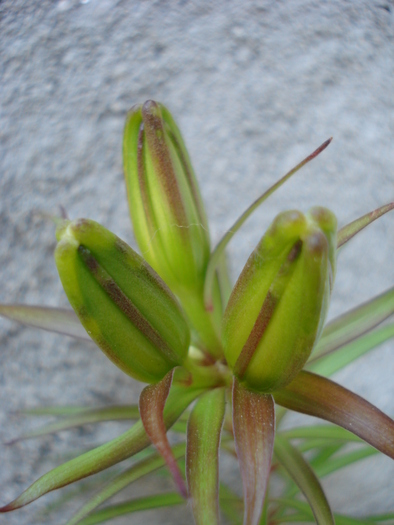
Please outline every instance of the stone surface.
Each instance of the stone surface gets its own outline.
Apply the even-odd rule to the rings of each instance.
[[[311,0],[284,1],[252,0],[220,2],[77,0],[3,0],[0,5],[1,122],[0,139],[0,301],[66,306],[51,255],[55,244],[52,224],[45,217],[63,206],[72,218],[84,216],[97,220],[133,244],[122,178],[121,143],[125,113],[133,104],[152,98],[166,103],[181,126],[194,163],[211,223],[213,243],[217,241],[249,203],[278,178],[331,135],[335,136],[331,147],[280,190],[248,222],[228,247],[234,279],[273,216],[282,209],[320,204],[330,207],[338,216],[341,225],[394,199],[394,76],[394,5],[390,0],[316,2]],[[36,420],[15,417],[11,411],[43,405],[96,404],[136,401],[140,387],[117,371],[95,348],[0,320],[0,442],[6,441],[39,424]],[[367,230],[341,252],[331,317],[393,285],[394,216],[388,215]],[[108,425],[96,430],[74,431],[0,448],[0,500],[5,504],[41,474],[60,463],[66,453],[72,456],[123,431],[125,425]],[[361,462],[357,470],[348,469],[343,477],[327,480],[327,489],[335,509],[360,513],[393,510],[394,471],[392,461],[381,458]],[[338,374],[337,379],[394,416],[394,346],[391,342]],[[20,511],[0,518],[3,524],[61,523],[55,509],[43,516],[37,513],[58,500],[55,493]],[[131,523],[188,523],[191,517],[182,510],[135,515]],[[60,516],[69,515],[76,504],[68,503]],[[134,494],[143,493],[147,485],[141,483]]]

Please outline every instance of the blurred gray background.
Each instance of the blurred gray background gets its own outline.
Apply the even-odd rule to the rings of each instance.
[[[337,214],[340,225],[394,199],[394,5],[391,0],[323,1],[211,1],[3,0],[0,4],[1,125],[0,130],[0,301],[53,305],[67,305],[53,261],[54,227],[43,215],[57,213],[61,204],[72,218],[84,216],[100,222],[133,245],[122,175],[121,142],[126,111],[134,104],[152,98],[165,103],[173,113],[185,137],[201,187],[211,225],[211,236],[214,244],[251,201],[328,137],[335,136],[329,148],[276,193],[247,223],[228,247],[234,279],[276,212],[295,207],[304,210],[315,203],[327,206]],[[107,424],[7,446],[3,443],[40,424],[34,419],[15,416],[17,409],[47,405],[96,405],[135,402],[141,387],[118,371],[93,345],[88,345],[0,320],[0,504],[5,504],[46,471],[63,461],[126,430],[127,425]],[[330,313],[331,318],[394,284],[394,212],[371,226],[343,250],[339,258],[337,280]],[[377,457],[323,481],[334,510],[359,514],[393,510],[394,468],[389,458]],[[394,416],[394,343],[383,346],[336,375],[336,379]],[[1,525],[61,524],[83,500],[84,485],[49,495],[28,508],[0,517]],[[182,508],[142,514],[115,523],[154,524],[191,523],[190,514]],[[161,487],[172,489],[168,481],[145,481],[133,490],[133,496]],[[67,502],[62,510],[39,514],[67,494],[77,494],[77,502]]]

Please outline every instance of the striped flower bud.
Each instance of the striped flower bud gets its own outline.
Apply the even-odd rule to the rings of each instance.
[[[183,290],[198,289],[202,287],[210,252],[210,245],[207,222],[200,194],[187,151],[178,128],[167,109],[154,101],[147,101],[142,105],[136,106],[129,112],[125,127],[123,147],[124,167],[130,211],[136,239],[144,257],[178,296]]]
[[[328,209],[317,207],[312,209],[305,215],[297,211],[288,211],[278,215],[248,260],[234,288],[224,315],[223,326],[223,341],[225,356],[238,379],[252,389],[264,392],[269,392],[288,384],[305,364],[321,331],[328,306],[335,270],[336,235],[337,225],[335,216]]]
[[[60,278],[71,305],[75,311],[87,332],[108,357],[124,372],[141,381],[149,383],[155,383],[162,379],[172,368],[181,364],[187,354],[190,336],[188,326],[178,302],[166,285],[147,263],[124,242],[115,235],[94,221],[82,219],[71,222],[67,221],[57,230],[58,245],[55,251],[55,258]]]

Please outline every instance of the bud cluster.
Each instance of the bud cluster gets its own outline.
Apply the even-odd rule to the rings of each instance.
[[[233,290],[225,311],[219,288],[219,278],[214,281],[213,312],[208,311],[203,299],[204,282],[210,255],[209,233],[203,206],[189,157],[179,131],[168,110],[157,102],[149,101],[130,110],[126,123],[123,146],[127,191],[136,239],[143,256],[136,254],[129,246],[99,224],[85,219],[62,223],[58,230],[59,241],[55,257],[61,279],[70,302],[88,333],[111,360],[127,373],[144,382],[156,383],[176,366],[194,366],[189,349],[190,342],[197,347],[207,363],[225,363],[242,384],[255,391],[271,392],[289,383],[303,367],[322,329],[335,271],[336,219],[326,208],[313,208],[305,215],[297,211],[283,212],[275,219],[250,257]]]

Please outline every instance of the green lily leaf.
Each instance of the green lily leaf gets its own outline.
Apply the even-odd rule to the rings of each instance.
[[[219,451],[221,434],[225,411],[225,388],[218,388],[210,391],[200,397],[192,411],[188,424],[187,439],[186,471],[189,491],[194,518],[197,525],[219,525],[219,517],[218,487],[219,479]]]
[[[261,517],[271,465],[275,432],[275,416],[273,399],[271,395],[263,394],[250,391],[243,387],[234,377],[233,388],[233,415],[234,437],[240,467],[243,486],[245,507],[244,512],[244,525],[258,525]]]
[[[326,325],[323,331],[320,339],[314,350],[312,355],[307,364],[309,364],[341,347],[350,343],[362,335],[373,329],[389,317],[394,314],[394,286],[382,294],[338,317]]]
[[[372,516],[364,518],[354,518],[334,513],[334,516],[336,525],[372,525],[382,521],[390,520],[394,519],[394,514],[390,513],[390,514],[376,516]],[[308,504],[297,499],[285,498],[278,498],[272,501],[279,505],[283,505],[289,508],[295,509],[300,511],[300,515],[304,514],[305,520],[303,521],[314,522],[312,513]],[[289,519],[288,517],[276,518],[275,516],[275,522],[285,522]],[[292,514],[292,521],[294,521]]]
[[[280,179],[251,204],[230,228],[216,246],[211,255],[206,272],[204,287],[204,302],[208,310],[212,308],[212,297],[211,297],[215,273],[226,248],[231,239],[253,212],[272,194],[281,186],[294,174],[316,157],[331,143],[332,138],[330,138]]]
[[[359,232],[367,226],[386,213],[394,209],[394,203],[390,203],[368,213],[345,226],[338,231],[337,244],[337,248],[339,248],[346,243]]]
[[[311,463],[315,469],[318,476],[321,477],[328,475],[340,469],[348,466],[361,460],[377,454],[378,452],[377,450],[368,446],[361,447],[362,448],[348,452],[347,453],[332,457],[328,463],[323,461],[317,464],[315,464],[312,460]]]
[[[323,447],[319,448],[317,453],[309,460],[311,467],[316,471],[317,467],[325,463],[329,463],[333,460],[333,456],[339,452],[343,448],[345,444],[342,442],[337,443],[326,443]],[[304,447],[297,447],[301,454],[305,450]],[[306,444],[310,441],[308,440],[304,443]]]
[[[318,439],[337,440],[361,442],[361,440],[352,433],[340,427],[332,425],[313,425],[298,427],[288,430],[281,431],[279,434],[287,439]]]
[[[394,421],[374,406],[359,396],[328,379],[310,372],[301,371],[298,375],[289,385],[273,394],[276,402],[280,405],[295,411],[314,416],[334,423],[352,432],[377,449],[390,457],[394,459]]]
[[[338,448],[333,447],[332,450],[328,450],[329,446],[323,449],[322,453],[313,458],[309,462],[310,466],[311,466],[319,479],[362,460],[378,453],[378,451],[368,446],[364,446],[361,448],[337,455],[334,455]],[[292,497],[298,493],[299,487],[296,485],[292,484],[286,492],[286,496]]]
[[[335,523],[333,517],[329,504],[317,477],[310,466],[300,453],[286,440],[282,437],[278,437],[275,442],[275,454],[280,463],[284,467],[306,497],[316,520],[319,525],[327,525]]]
[[[226,485],[224,483],[220,483],[219,492],[219,500],[221,508],[223,514],[226,518],[230,525],[242,525],[243,509],[244,507],[242,499],[236,494]]]
[[[157,453],[153,453],[147,458],[139,462],[117,476],[100,491],[96,494],[68,521],[66,525],[76,525],[84,518],[94,510],[123,489],[144,476],[164,466],[166,461]],[[181,458],[185,453],[186,445],[182,443],[173,447],[172,451],[175,459]]]
[[[178,505],[186,502],[178,493],[171,492],[157,495],[140,498],[116,505],[110,506],[91,514],[80,522],[80,525],[94,525],[108,521],[111,519],[139,511],[147,510],[151,509]]]
[[[70,310],[60,308],[13,304],[0,304],[0,315],[14,321],[33,327],[42,329],[48,331],[58,333],[82,340],[91,342],[91,339],[86,332],[75,313]]]
[[[139,408],[142,422],[146,432],[152,443],[163,457],[173,477],[175,483],[180,494],[187,500],[188,495],[186,487],[181,473],[167,438],[167,430],[164,419],[164,409],[170,390],[175,370],[171,370],[161,381],[156,384],[145,387],[140,396],[139,401]]]
[[[318,359],[309,361],[305,368],[310,371],[317,373],[324,376],[329,376],[341,369],[369,351],[382,344],[394,336],[394,322],[388,325],[381,327],[365,335],[360,337],[354,341],[337,349],[331,353],[319,357]]]
[[[131,429],[113,440],[61,465],[50,471],[35,482],[15,500],[1,508],[0,512],[8,512],[24,506],[45,494],[103,470],[132,456],[149,446],[150,441],[140,420]],[[167,429],[169,429],[191,402],[204,392],[204,388],[195,388],[174,384],[169,395],[164,412],[164,421]]]

